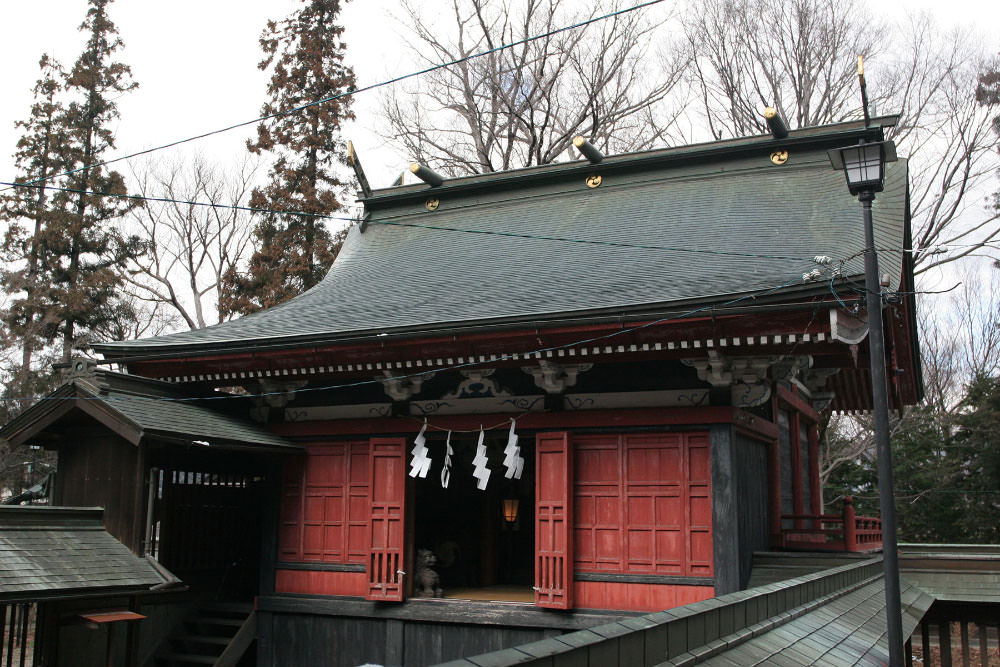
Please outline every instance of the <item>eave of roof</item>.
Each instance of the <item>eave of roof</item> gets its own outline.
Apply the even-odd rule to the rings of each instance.
[[[217,449],[268,452],[299,451],[301,447],[252,423],[206,407],[212,400],[192,395],[170,383],[105,371],[96,371],[92,377],[76,378],[61,386],[0,428],[0,437],[18,445],[36,437],[71,411],[80,410],[136,445],[143,440],[210,447]]]
[[[603,173],[625,170],[634,171],[669,165],[673,163],[732,158],[748,151],[759,152],[762,148],[773,147],[792,148],[820,143],[835,146],[843,144],[846,137],[856,141],[860,135],[872,140],[881,140],[885,128],[893,127],[898,123],[899,115],[888,115],[872,119],[867,126],[863,120],[850,121],[817,127],[793,130],[784,138],[776,139],[771,135],[758,135],[608,156],[597,165],[585,160],[549,164],[484,174],[447,178],[441,186],[434,187],[421,183],[375,189],[370,197],[358,199],[369,208],[377,208],[390,204],[424,198],[430,194],[453,196],[466,194],[490,188],[502,183],[507,187],[516,188],[555,178],[589,174],[598,169]]]
[[[825,148],[863,137],[880,138],[883,127],[854,122],[793,132],[785,140],[755,137],[606,158],[597,168],[584,161],[450,180],[438,188],[417,185],[378,191],[364,203],[380,217],[362,235],[356,225],[326,280],[308,292],[267,311],[205,329],[149,339],[98,344],[94,348],[107,357],[125,361],[304,347],[387,336],[418,337],[508,327],[544,327],[569,321],[636,321],[651,312],[694,306],[721,306],[743,294],[763,291],[811,266],[763,267],[768,276],[759,280],[747,257],[705,259],[684,249],[693,246],[774,248],[790,240],[778,230],[789,218],[802,228],[794,255],[810,257],[843,248],[843,226],[858,227],[856,205],[826,161]],[[586,246],[496,237],[442,236],[433,227],[517,228],[528,239],[563,236],[637,243],[632,249]],[[901,247],[902,189],[906,164],[895,167],[895,185],[876,201],[876,223],[891,231],[880,239],[890,247]],[[825,286],[788,285],[772,295],[757,295],[756,304],[828,292]],[[801,147],[786,167],[774,167],[767,158],[772,146]],[[589,194],[572,176],[600,168],[606,184]],[[420,202],[429,195],[443,198],[441,209],[431,218]],[[653,258],[644,242],[676,247]],[[846,276],[862,273],[857,257],[843,269]],[[795,192],[817,193],[816,201],[796,202]],[[610,174],[641,170],[640,176],[615,180]],[[824,219],[838,217],[838,224],[823,230]],[[677,205],[692,207],[688,212],[674,211]],[[883,267],[898,275],[902,267]],[[896,121],[891,118],[878,121],[883,126]],[[589,270],[605,264],[602,274]],[[723,224],[706,224],[721,217]]]
[[[163,568],[133,554],[125,546],[104,530],[101,508],[71,508],[44,506],[0,506],[0,601],[31,601],[77,597],[99,597],[149,589],[153,587],[179,583],[178,579]]]

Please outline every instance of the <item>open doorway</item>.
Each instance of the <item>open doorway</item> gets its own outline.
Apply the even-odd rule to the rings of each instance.
[[[452,434],[452,467],[448,488],[442,488],[441,475],[445,451],[445,433],[430,433],[427,437],[427,446],[433,463],[427,477],[414,479],[414,550],[429,549],[435,554],[437,562],[433,569],[438,573],[444,598],[522,602],[533,602],[534,556],[534,438],[522,434],[519,443],[525,463],[521,479],[506,479],[503,450],[507,440],[507,432],[486,432],[485,440],[491,473],[486,489],[479,490],[473,474],[477,434]]]

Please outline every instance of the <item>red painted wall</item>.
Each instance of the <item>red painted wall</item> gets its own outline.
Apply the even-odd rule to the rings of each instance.
[[[576,581],[575,586],[576,608],[623,610],[650,612],[661,611],[711,598],[715,595],[713,586],[666,585],[606,582],[586,582]]]
[[[368,445],[367,441],[307,445],[307,455],[289,462],[286,467],[282,493],[279,541],[279,560],[296,562],[365,563],[368,556],[368,527],[370,512]]]
[[[368,581],[367,574],[363,572],[341,572],[277,569],[274,589],[279,593],[295,593],[315,595],[339,595],[364,596],[368,589]]]
[[[575,563],[563,573],[582,572],[710,577],[712,573],[712,542],[709,437],[705,431],[689,433],[570,435],[562,456],[573,453],[566,474],[555,475],[548,486],[572,488],[570,533],[566,536]],[[376,551],[401,555],[401,530],[374,531],[378,523],[371,521],[373,507],[386,500],[387,493],[397,505],[405,485],[405,439],[374,440],[391,449],[388,468],[371,464],[373,451],[368,441],[307,444],[307,454],[287,466],[282,494],[279,558],[281,562],[366,564]],[[547,600],[546,606],[647,611],[667,609],[714,596],[714,587],[612,582],[573,582],[569,578],[555,600]],[[399,598],[393,576],[381,576],[375,589],[367,573],[285,569],[278,565],[276,592]],[[545,475],[540,475],[536,503],[547,498]],[[401,509],[389,523],[400,527]],[[396,566],[375,569],[394,573]]]
[[[711,576],[713,571],[709,438],[708,433],[668,433],[658,434],[577,436],[573,438],[575,454],[575,565],[577,571],[685,576]]]

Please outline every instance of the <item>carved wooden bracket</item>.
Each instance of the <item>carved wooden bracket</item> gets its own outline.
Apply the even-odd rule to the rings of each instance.
[[[840,369],[836,368],[823,368],[819,369],[808,369],[802,373],[801,384],[810,400],[814,409],[821,413],[829,407],[835,396],[834,392],[825,390],[825,386],[829,378],[838,373]]]
[[[500,386],[496,380],[491,377],[496,370],[491,368],[477,369],[461,370],[460,373],[464,378],[458,385],[455,390],[444,395],[442,400],[468,398],[483,398],[512,396],[510,392]]]
[[[853,345],[860,343],[868,334],[868,323],[860,319],[854,314],[846,310],[838,308],[834,308],[829,311],[830,315],[831,337],[836,340]]]
[[[681,360],[684,364],[696,369],[699,379],[717,388],[730,387],[732,405],[739,407],[754,407],[764,404],[771,396],[771,379],[779,380],[791,377],[811,364],[811,359],[807,355],[787,357],[773,355],[757,356],[726,357],[715,350],[710,350],[706,358]]]
[[[397,377],[393,371],[385,370],[382,377],[376,377],[375,379],[382,384],[386,395],[394,401],[407,401],[420,392],[423,382],[432,378],[436,373],[431,372],[404,377]]]
[[[559,394],[576,384],[579,374],[591,369],[594,364],[570,364],[562,365],[543,360],[539,362],[539,366],[522,367],[522,371],[532,376],[536,386],[551,394]]]
[[[271,408],[283,409],[294,399],[296,391],[307,385],[308,380],[280,380],[261,378],[258,382],[256,390],[251,398],[254,407],[250,411],[250,416],[253,420],[263,423],[267,423]]]

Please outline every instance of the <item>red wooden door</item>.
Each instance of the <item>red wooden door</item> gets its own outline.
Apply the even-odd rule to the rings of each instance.
[[[535,602],[537,606],[560,609],[569,609],[573,607],[573,588],[572,499],[572,454],[570,450],[568,432],[540,433],[536,438],[535,579]]]
[[[402,438],[373,438],[370,442],[369,461],[371,502],[370,507],[370,550],[367,564],[368,584],[366,599],[386,601],[403,601],[404,510],[405,488],[404,458],[406,441]]]

